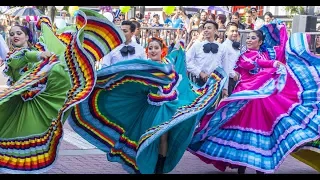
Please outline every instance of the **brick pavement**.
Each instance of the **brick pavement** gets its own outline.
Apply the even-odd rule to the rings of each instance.
[[[127,174],[127,172],[123,170],[119,163],[108,162],[106,158],[105,154],[88,154],[84,155],[59,155],[56,163],[53,168],[45,174]],[[225,172],[221,172],[216,169],[211,165],[206,164],[188,152],[186,152],[181,160],[177,166],[170,174],[221,174],[225,173],[232,174],[236,174],[236,170],[229,169]],[[308,166],[295,160],[294,158],[288,157],[281,167],[276,172],[276,174],[317,174],[319,173]],[[256,171],[249,169],[247,171],[248,174],[254,174]]]
[[[119,163],[108,162],[104,153],[94,148],[90,149],[82,149],[63,140],[58,158],[56,163],[53,168],[45,174],[127,174],[127,172],[123,170]],[[229,169],[225,172],[221,172],[216,169],[211,165],[206,164],[193,155],[188,152],[186,152],[181,160],[177,166],[170,174],[221,174],[225,173],[232,174],[236,174],[236,170]],[[294,159],[293,157],[289,156],[275,173],[278,174],[318,174],[318,172],[314,170],[310,167]],[[70,133],[71,129],[67,122],[63,127]],[[255,174],[255,170],[249,169],[247,171],[248,174]]]
[[[64,140],[63,139],[60,145],[59,152],[56,162],[52,168],[44,174],[127,174],[127,172],[123,170],[121,165],[119,163],[109,162],[107,160],[105,153],[99,150],[92,146],[88,146],[89,142],[82,144],[85,140],[74,136],[73,132],[74,133],[68,123],[65,123],[64,127],[65,131]],[[225,172],[221,172],[215,168],[211,165],[206,164],[196,157],[188,152],[185,152],[184,156],[174,170],[169,174],[225,174],[223,173],[232,174],[236,174],[236,170],[229,169]],[[289,156],[275,173],[278,174],[320,174],[310,167],[294,159],[293,157]],[[247,171],[248,174],[255,174],[255,170],[249,169]],[[70,139],[66,140],[66,136],[67,138],[74,137],[72,144],[70,143]]]

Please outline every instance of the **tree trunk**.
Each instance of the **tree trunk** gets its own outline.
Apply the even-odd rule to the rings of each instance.
[[[133,16],[135,19],[136,15],[136,11],[137,7],[136,9],[137,6],[133,6]]]
[[[145,14],[145,6],[140,6],[140,10],[139,8],[140,12],[141,16],[142,14],[142,18],[144,18]]]
[[[55,6],[48,6],[48,11],[47,15],[49,16],[53,24],[54,21],[56,9]]]

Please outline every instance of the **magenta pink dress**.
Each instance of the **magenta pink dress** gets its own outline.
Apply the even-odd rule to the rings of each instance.
[[[246,166],[267,173],[272,173],[278,168],[285,158],[288,155],[298,147],[308,142],[318,139],[319,135],[318,129],[320,126],[318,106],[320,97],[319,92],[319,78],[320,62],[319,58],[312,55],[306,44],[306,35],[301,33],[292,35],[286,46],[287,39],[286,30],[283,26],[279,31],[280,37],[280,43],[274,50],[276,59],[285,63],[285,53],[287,56],[287,63],[279,68],[274,67],[275,61],[271,60],[268,54],[255,50],[249,49],[240,56],[235,69],[241,76],[240,80],[236,86],[231,96],[222,100],[217,109],[212,109],[203,117],[190,145],[188,150],[205,162],[212,164],[221,171],[225,171],[228,166],[232,168],[240,166]]]

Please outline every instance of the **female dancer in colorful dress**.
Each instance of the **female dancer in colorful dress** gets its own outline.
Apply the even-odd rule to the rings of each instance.
[[[172,171],[182,157],[190,141],[199,117],[203,114],[207,107],[212,106],[216,101],[226,80],[226,75],[222,69],[219,69],[211,75],[207,84],[200,88],[192,88],[186,75],[185,54],[182,48],[174,50],[165,57],[167,49],[162,40],[158,38],[151,38],[148,44],[147,55],[152,60],[141,60],[137,59],[120,62],[110,66],[102,68],[98,72],[98,82],[90,97],[75,107],[69,119],[71,127],[84,138],[91,143],[107,153],[107,157],[109,161],[121,163],[126,171],[130,173],[140,173],[144,174],[161,173],[167,173]]]
[[[240,56],[235,69],[241,76],[240,81],[236,86],[231,96],[223,100],[219,105],[217,109],[206,114],[198,131],[194,136],[192,142],[189,146],[189,150],[205,162],[212,164],[221,171],[225,170],[227,166],[234,167],[238,167],[238,173],[242,174],[245,173],[245,167],[253,168],[259,172],[270,173],[274,172],[280,165],[288,155],[298,147],[306,143],[319,138],[319,96],[319,58],[308,53],[305,46],[306,38],[305,34],[295,34],[291,36],[286,47],[287,37],[285,25],[273,24],[269,24],[262,27],[262,31],[266,33],[266,38],[265,43],[278,42],[276,46],[267,53],[260,52],[259,49],[263,41],[263,37],[260,31],[254,31],[250,33],[247,39],[247,51]],[[279,62],[285,63],[285,51],[287,53],[286,66]],[[271,61],[275,59],[278,61]]]
[[[77,30],[72,33],[62,33],[59,40],[52,31],[52,27],[49,19],[43,16],[39,22],[37,27],[41,29],[41,35],[40,42],[34,45],[31,44],[32,36],[28,28],[20,26],[13,26],[10,31],[10,37],[15,49],[9,53],[5,62],[4,74],[8,77],[8,83],[9,87],[0,93],[0,141],[1,147],[0,170],[9,173],[37,173],[46,171],[54,162],[57,156],[58,147],[63,133],[62,125],[69,114],[73,106],[86,98],[90,93],[95,84],[96,78],[96,73],[94,69],[94,61],[100,59],[112,49],[123,42],[125,37],[115,34],[112,41],[107,41],[99,37],[110,36],[110,27],[114,28],[112,24],[107,22],[103,16],[93,12],[84,10],[77,13],[76,18]],[[102,31],[92,33],[91,28],[98,28]]]
[[[320,172],[320,140],[316,140],[316,141],[309,142],[298,148],[294,151],[291,155],[298,160],[308,165],[313,168],[319,172]],[[311,38],[312,38],[310,34],[294,34],[295,38],[300,38],[302,39],[301,43],[299,43],[300,48],[294,48],[299,44],[291,41],[289,45],[293,48],[288,48],[287,53],[288,57],[297,61],[300,58],[306,59],[306,58],[310,59],[315,62],[320,60],[320,55],[316,53],[318,52],[312,51],[311,50]],[[320,70],[319,66],[315,66],[315,70],[317,73],[312,74],[315,76],[319,76],[319,72]],[[317,94],[317,89],[314,89],[313,94]],[[316,36],[316,41],[318,41],[320,36]],[[317,109],[319,109],[319,102],[317,105]],[[319,81],[316,82],[319,84]]]

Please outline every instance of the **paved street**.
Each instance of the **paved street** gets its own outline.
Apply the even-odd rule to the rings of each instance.
[[[127,174],[127,172],[123,170],[120,164],[108,162],[104,153],[100,151],[80,137],[73,131],[67,122],[64,126],[65,131],[64,138],[60,147],[60,150],[56,165],[49,171],[46,173],[51,174],[111,174]],[[193,155],[188,152],[186,152],[180,162],[177,166],[170,174],[219,174],[223,173],[216,169],[211,165],[206,164]],[[308,166],[300,162],[289,156],[278,170],[276,173],[279,174],[317,174],[317,172]],[[226,173],[236,174],[236,170],[228,170]],[[255,171],[249,169],[247,173],[251,174],[255,174]]]
[[[59,154],[56,163],[52,169],[47,172],[47,174],[128,174],[122,168],[120,164],[108,162],[105,154],[89,143],[83,139],[72,130],[67,122],[64,126],[64,133],[63,140],[61,144]],[[180,162],[174,170],[169,174],[219,174],[223,173],[216,169],[211,165],[206,164],[193,155],[188,152],[186,152]],[[289,156],[284,162],[280,168],[275,172],[278,174],[317,174],[317,172],[308,166],[302,163]],[[6,81],[1,72],[0,79],[0,89],[4,89],[5,80]],[[236,174],[236,170],[228,170],[226,173]],[[247,173],[253,174],[255,171],[248,169]],[[1,66],[0,71],[2,72],[3,68]]]

